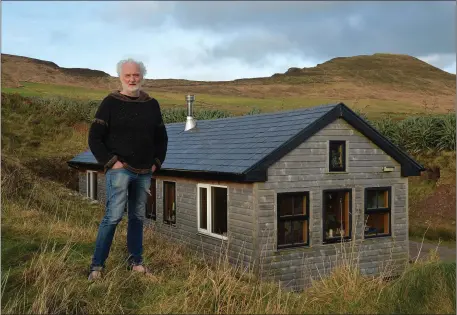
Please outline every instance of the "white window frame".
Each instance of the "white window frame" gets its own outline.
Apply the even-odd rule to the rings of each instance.
[[[229,237],[211,232],[212,228],[211,204],[212,204],[211,188],[216,187],[225,188],[227,191],[227,234],[228,232],[228,197],[229,191],[227,186],[211,184],[197,184],[197,227],[199,233],[203,234],[224,240],[227,240]],[[203,188],[207,189],[207,230],[200,228],[200,188]]]
[[[95,187],[97,186],[97,172],[95,171],[89,171],[89,169],[86,173],[86,196],[91,199],[96,200],[97,200],[97,196]]]

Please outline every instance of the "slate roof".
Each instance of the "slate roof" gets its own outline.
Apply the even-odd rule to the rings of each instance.
[[[424,169],[403,152],[391,144],[361,118],[341,103],[296,110],[220,119],[198,121],[196,130],[184,132],[184,123],[174,123],[166,125],[169,140],[167,154],[160,173],[174,175],[185,173],[190,177],[189,172],[199,175],[212,175],[225,176],[229,179],[245,181],[259,181],[266,180],[266,168],[329,123],[339,117],[348,116],[362,125],[378,139],[372,139],[375,143],[381,141],[387,149],[387,153],[394,153],[407,168],[419,171]],[[100,166],[89,150],[78,155],[68,162],[70,166]]]

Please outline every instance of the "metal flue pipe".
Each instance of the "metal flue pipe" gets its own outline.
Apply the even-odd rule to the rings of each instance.
[[[187,108],[187,118],[184,131],[187,131],[191,129],[195,128],[197,123],[193,116],[193,103],[195,100],[195,96],[193,95],[188,95],[186,96]]]

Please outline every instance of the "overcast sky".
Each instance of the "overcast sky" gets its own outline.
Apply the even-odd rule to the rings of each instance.
[[[335,2],[275,1],[231,2],[227,1],[175,2],[171,1],[151,2],[112,2],[28,1],[18,2],[2,2],[2,52],[52,61],[63,67],[75,67],[97,69],[116,76],[116,62],[127,57],[138,58],[144,62],[148,70],[147,78],[175,78],[201,80],[230,80],[240,78],[266,76],[285,71],[291,67],[311,67],[335,57],[371,54],[380,52],[412,55],[446,71],[456,74],[455,25],[456,1],[360,2]]]

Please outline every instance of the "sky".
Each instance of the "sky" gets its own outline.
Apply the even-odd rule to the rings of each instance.
[[[116,64],[119,60],[131,57],[143,61],[148,71],[146,79],[179,79],[220,81],[244,78],[271,76],[275,73],[283,73],[292,67],[313,67],[332,58],[379,53],[394,53],[411,55],[451,73],[456,73],[455,17],[456,11],[455,1],[407,1],[403,2],[385,1],[355,2],[339,1],[334,2],[286,1],[141,1],[137,2],[93,1],[2,1],[2,30],[1,43],[2,53],[18,55],[51,61],[62,67],[74,67],[101,70],[117,77]]]

